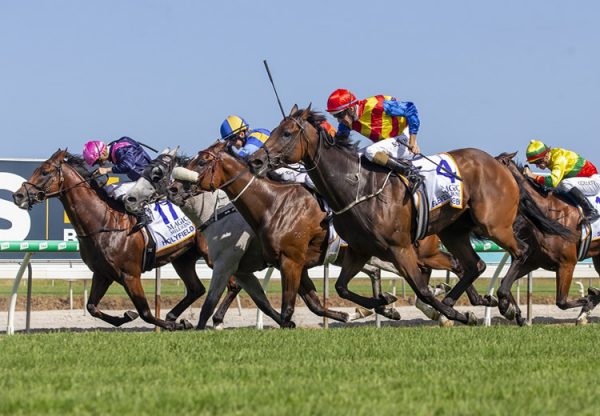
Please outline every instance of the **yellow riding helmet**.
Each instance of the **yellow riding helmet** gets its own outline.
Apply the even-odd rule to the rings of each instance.
[[[536,140],[531,140],[528,146],[526,152],[526,156],[529,163],[534,163],[544,158],[550,150],[550,148],[540,141]]]
[[[240,133],[249,129],[249,125],[243,118],[236,115],[230,115],[225,119],[221,125],[220,130],[221,138],[226,139],[236,134]]]

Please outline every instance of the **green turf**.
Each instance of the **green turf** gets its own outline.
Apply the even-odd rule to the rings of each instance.
[[[0,413],[5,414],[234,414],[303,415],[470,414],[503,415],[598,414],[595,380],[600,341],[600,326],[585,327],[563,326],[447,328],[361,328],[322,330],[232,330],[221,332],[154,333],[108,332],[39,334],[0,337]]]

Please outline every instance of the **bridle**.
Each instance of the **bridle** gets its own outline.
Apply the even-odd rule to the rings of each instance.
[[[210,174],[209,189],[213,192],[225,188],[233,183],[250,170],[248,166],[232,178],[217,186],[214,185],[214,181],[217,162],[223,162],[219,152],[216,153],[210,150],[202,150],[198,152],[198,157],[205,154],[211,158],[207,160],[205,158],[203,161],[206,166],[199,174],[198,183],[206,176],[208,171],[210,170]],[[253,175],[250,181],[236,197],[231,200],[231,202],[235,202],[248,188],[257,177]]]
[[[267,156],[267,165],[270,170],[272,170],[283,167],[299,172],[306,173],[316,169],[321,157],[321,153],[324,142],[331,147],[334,143],[334,141],[323,129],[317,128],[318,134],[318,138],[317,149],[313,158],[313,166],[307,169],[305,168],[296,168],[288,164],[281,162],[281,158],[288,155],[290,153],[298,138],[302,139],[308,150],[309,140],[305,132],[306,120],[299,121],[293,117],[286,117],[284,121],[288,119],[293,121],[299,128],[299,130],[294,137],[289,140],[278,153],[278,155],[273,156],[267,146],[262,146]]]
[[[59,190],[50,193],[48,187],[44,187],[27,181],[22,183],[26,191],[29,210],[34,204],[43,202],[46,199],[56,196],[61,196],[68,191],[78,186],[83,183],[92,181],[99,176],[94,176],[87,179],[84,179],[67,188],[64,187],[64,175],[62,169],[62,165],[65,163],[64,160],[57,164],[47,161],[42,163],[42,166],[47,164],[53,167],[56,172],[58,172],[59,179]],[[35,192],[30,192],[32,187]]]

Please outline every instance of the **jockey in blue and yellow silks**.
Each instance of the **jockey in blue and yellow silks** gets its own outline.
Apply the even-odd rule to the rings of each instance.
[[[365,156],[370,160],[407,176],[413,184],[413,189],[417,188],[423,179],[408,160],[413,159],[420,151],[416,141],[420,123],[416,106],[411,102],[399,101],[391,96],[379,95],[359,100],[349,91],[344,89],[338,89],[330,95],[327,104],[327,111],[333,115],[339,122],[338,137],[347,137],[353,130],[375,142],[365,149]],[[408,128],[409,137],[403,133]]]
[[[550,187],[555,187],[560,191],[565,193],[578,204],[581,206],[587,218],[592,222],[600,217],[597,211],[590,203],[580,190],[568,181],[562,182],[566,179],[581,177],[591,177],[599,174],[593,163],[585,159],[575,152],[559,148],[551,148],[540,141],[536,140],[531,140],[527,148],[526,154],[528,162],[535,164],[538,168],[542,169],[549,168],[551,172],[550,176],[539,175],[535,175],[527,167],[523,173],[540,184]]]
[[[241,117],[234,115],[229,115],[223,122],[220,128],[221,138],[224,140],[230,140],[232,144],[231,150],[238,156],[242,158],[246,158],[262,147],[270,135],[269,131],[261,128],[250,130],[248,123]]]

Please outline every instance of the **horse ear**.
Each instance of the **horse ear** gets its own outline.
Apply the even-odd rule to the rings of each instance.
[[[307,108],[303,110],[301,118],[305,120],[308,119],[309,116],[311,112],[311,108],[312,104],[311,102]]]
[[[295,103],[291,110],[289,116],[290,117],[298,111],[298,105],[296,104]]]
[[[170,149],[168,146],[167,148],[166,148],[160,152],[160,155],[164,155],[169,153]]]

